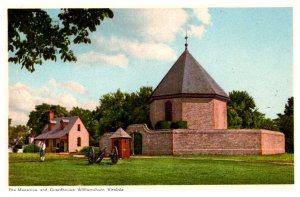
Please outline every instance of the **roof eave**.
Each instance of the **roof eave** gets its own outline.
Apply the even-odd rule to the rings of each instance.
[[[227,96],[220,95],[216,94],[209,94],[191,93],[180,93],[178,94],[171,94],[167,95],[153,96],[148,100],[148,104],[152,103],[155,100],[169,99],[176,98],[213,98],[225,101],[229,101],[229,97]]]

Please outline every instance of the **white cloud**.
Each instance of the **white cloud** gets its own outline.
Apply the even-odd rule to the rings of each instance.
[[[175,51],[169,45],[180,33],[183,39],[186,28],[188,28],[188,36],[201,37],[206,31],[206,27],[211,24],[211,16],[207,7],[188,10],[184,9],[118,9],[114,10],[115,15],[113,24],[105,21],[103,25],[113,33],[108,36],[104,36],[105,34],[95,36],[93,41],[96,45],[92,51],[81,54],[78,58],[78,63],[82,65],[97,65],[102,64],[121,67],[124,68],[128,66],[131,59],[130,57],[146,60],[169,61],[174,61],[177,57]]]
[[[144,31],[142,32],[148,40],[162,42],[169,42],[173,40],[174,40],[175,36],[176,33],[182,31],[182,29],[183,25],[187,22],[188,18],[188,14],[182,9],[143,9],[139,11],[138,11],[137,15],[134,16],[134,18],[140,17],[142,18],[142,22],[141,26],[142,26]]]
[[[24,112],[17,111],[11,110],[9,112],[9,118],[13,119],[12,120],[12,125],[17,125],[21,124],[25,125],[27,123],[28,119],[28,114],[27,114]]]
[[[150,60],[175,60],[176,58],[176,54],[174,50],[170,48],[167,44],[150,42],[140,42],[136,40],[128,40],[120,38],[112,37],[109,39],[105,39],[102,37],[98,37],[96,41],[98,45],[103,46],[103,45],[108,47],[107,48],[113,52],[124,53],[130,56],[138,57],[138,58]]]
[[[79,55],[78,59],[78,63],[81,64],[89,64],[87,65],[94,64],[106,64],[123,68],[126,68],[128,65],[128,58],[123,54],[111,55],[107,55],[100,53],[91,51],[91,52],[84,53]]]
[[[190,25],[189,28],[189,36],[192,36],[201,37],[205,32],[206,31],[204,25],[200,25],[198,26],[194,25]]]
[[[193,12],[199,21],[205,25],[210,25],[211,23],[211,15],[209,13],[208,8],[197,8],[193,9]]]
[[[56,88],[66,89],[74,93],[76,93],[83,94],[87,92],[86,88],[81,84],[77,82],[73,81],[68,81],[61,83],[58,82],[54,79],[50,79],[48,82],[50,85]],[[44,89],[48,87],[43,87]]]
[[[78,83],[74,81],[69,81],[62,83],[62,87],[63,86],[68,89],[74,92],[76,92],[82,94],[83,94],[87,92],[85,87],[79,83]]]
[[[47,82],[52,86],[56,86],[58,88],[51,88],[52,91],[49,91],[49,88],[45,86],[35,89],[31,87],[21,83],[17,83],[13,86],[9,88],[9,117],[12,118],[13,124],[25,124],[28,120],[30,111],[34,110],[35,106],[44,103],[55,105],[60,105],[67,108],[67,110],[71,110],[72,108],[77,106],[83,108],[92,110],[97,106],[96,102],[91,100],[85,101],[80,101],[74,96],[70,93],[65,93],[61,87],[66,87],[61,84],[69,84],[69,88],[70,87],[74,86],[78,92],[77,85],[79,84],[67,82],[59,84],[56,80],[52,79]]]
[[[112,32],[117,32],[122,31],[122,36],[126,37],[131,39],[136,38],[139,40],[155,42],[160,42],[167,43],[175,39],[175,34],[181,31],[183,26],[187,21],[189,16],[187,12],[183,9],[115,9],[114,12],[114,22],[108,24],[110,25],[106,28],[110,28]]]

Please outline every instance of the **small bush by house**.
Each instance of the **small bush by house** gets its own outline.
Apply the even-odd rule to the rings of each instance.
[[[176,129],[186,129],[187,127],[187,121],[179,120],[181,121],[174,122],[171,124],[171,128]]]
[[[163,120],[158,122],[157,122],[155,126],[155,129],[170,129],[171,127],[171,126],[170,122]]]
[[[34,151],[37,152],[39,151],[39,147],[35,145],[28,145],[24,147],[23,152],[26,153],[34,153]]]

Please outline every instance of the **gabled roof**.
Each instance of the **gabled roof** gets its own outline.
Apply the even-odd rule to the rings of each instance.
[[[77,116],[73,116],[75,117],[71,117],[53,118],[55,119],[51,120],[51,123],[55,123],[50,131],[48,129],[48,125],[46,124],[43,129],[41,134],[36,137],[35,139],[54,139],[62,137],[67,134],[68,134],[70,130],[73,126],[79,117]],[[69,122],[68,123],[64,129],[61,129],[61,126],[60,121],[67,122]]]
[[[171,68],[153,92],[150,98],[149,103],[156,99],[170,98],[179,97],[191,97],[210,98],[214,98],[214,97],[225,100],[228,100],[229,97],[226,93],[217,83],[205,70],[189,52],[186,48],[185,50]]]
[[[111,138],[131,138],[131,136],[126,133],[122,128],[118,128],[120,129],[117,129],[117,131],[113,133],[113,135],[109,138],[113,139]]]

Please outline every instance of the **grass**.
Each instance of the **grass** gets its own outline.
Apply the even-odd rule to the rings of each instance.
[[[199,155],[169,156],[145,158],[134,158],[125,160],[121,160],[115,165],[111,165],[109,160],[103,161],[99,164],[88,165],[86,159],[75,158],[70,155],[66,155],[46,154],[46,162],[39,162],[39,155],[27,153],[21,154],[10,153],[9,158],[9,186],[42,186],[69,185],[73,186],[80,185],[181,185],[222,184],[294,184],[294,160],[293,154],[288,154],[268,156],[227,156]]]

